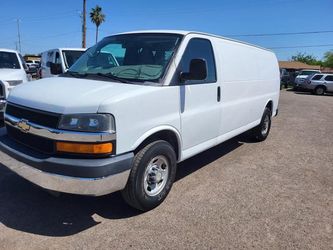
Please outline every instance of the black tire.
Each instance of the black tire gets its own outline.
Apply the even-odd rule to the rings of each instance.
[[[323,86],[319,86],[315,88],[314,93],[316,95],[321,95],[325,94],[325,88]]]
[[[270,109],[266,107],[262,116],[260,124],[252,130],[252,136],[254,141],[260,142],[266,140],[269,134],[271,126],[271,119],[272,113]]]
[[[147,211],[156,207],[162,203],[167,196],[172,187],[176,174],[176,169],[177,161],[175,152],[172,146],[168,142],[161,140],[150,143],[147,145],[136,154],[132,163],[132,169],[126,186],[124,190],[122,190],[122,195],[125,201],[131,206],[142,211]],[[168,168],[167,177],[164,183],[163,179],[164,184],[160,192],[155,195],[149,195],[149,186],[146,191],[145,185],[149,185],[148,179],[146,180],[148,168],[151,168],[151,162],[157,157],[162,157],[162,159],[166,160],[168,165],[164,168]],[[157,178],[155,174],[154,180],[155,182]],[[148,178],[152,177],[150,174]]]

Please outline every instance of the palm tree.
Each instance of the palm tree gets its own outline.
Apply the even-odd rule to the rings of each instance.
[[[90,16],[91,20],[96,26],[96,44],[98,40],[98,31],[99,27],[105,20],[105,16],[102,12],[102,8],[100,6],[96,5],[96,7],[91,9]]]

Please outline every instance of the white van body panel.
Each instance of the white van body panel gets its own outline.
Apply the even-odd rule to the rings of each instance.
[[[5,49],[1,49],[0,47],[0,52],[5,52],[14,53],[16,56],[19,63],[19,69],[9,68],[0,68],[0,85],[2,85],[2,91],[0,94],[0,99],[5,100],[6,100],[11,90],[18,85],[24,82],[30,81],[30,79],[25,71],[24,62],[17,51],[13,50]],[[0,113],[4,111],[0,109]]]
[[[179,103],[179,91],[178,87],[136,86],[138,87],[136,91],[124,93],[124,95],[120,95],[116,98],[110,98],[103,101],[99,108],[99,113],[110,113],[114,115],[114,117],[121,116],[121,119],[116,119],[117,141],[117,152],[121,152],[123,153],[133,151],[137,146],[139,144],[155,132],[161,131],[160,129],[164,129],[169,128],[169,130],[178,131],[175,133],[180,134]],[[131,112],[131,115],[123,115],[129,112]]]
[[[159,131],[166,130],[174,132],[177,137],[180,152],[178,161],[181,161],[218,144],[254,127],[259,124],[266,105],[272,101],[272,114],[276,114],[279,100],[280,78],[278,63],[276,57],[271,51],[232,40],[204,34],[191,32],[173,32],[185,35],[182,42],[169,66],[162,86],[155,86],[119,83],[107,81],[67,78],[55,78],[36,81],[28,85],[24,84],[13,91],[9,98],[10,102],[33,108],[62,114],[81,113],[109,113],[115,116],[117,140],[117,155],[133,151],[148,137]],[[172,80],[176,70],[188,43],[193,38],[201,38],[208,39],[213,47],[216,66],[217,79],[215,83],[188,85],[173,85]],[[221,101],[217,101],[217,88],[221,89]],[[172,33],[169,31],[148,31],[152,33]]]
[[[4,84],[6,92],[6,93],[5,97],[7,98],[10,91],[19,84],[29,81],[28,77],[24,69],[0,69],[0,81]]]
[[[33,81],[28,84],[23,84],[18,88],[14,88],[12,95],[9,96],[8,101],[20,105],[40,110],[46,110],[50,112],[63,114],[82,113],[97,113],[102,100],[109,99],[116,100],[129,95],[133,92],[137,92],[139,87],[145,90],[145,86],[141,86],[126,84],[122,84],[102,81],[90,80],[86,80],[71,78],[58,77],[56,78],[50,78]]]
[[[226,40],[219,39],[215,41],[215,47],[220,69],[219,74],[221,81],[221,114],[222,120],[220,130],[220,135],[226,134],[234,130],[238,129],[254,122],[254,125],[259,125],[264,109],[270,99],[273,103],[273,116],[277,107],[279,96],[279,82],[278,61],[273,53],[259,48]]]
[[[56,53],[59,53],[59,57],[63,72],[65,72],[69,69],[67,69],[65,59],[63,55],[63,51],[69,50],[67,51],[86,51],[86,49],[84,48],[59,48],[55,49],[51,49],[47,51],[41,53],[41,74],[42,78],[57,77],[57,75],[55,75],[51,74],[49,63],[50,62],[55,63],[56,57]]]

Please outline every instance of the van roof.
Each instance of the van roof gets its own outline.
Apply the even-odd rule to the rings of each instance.
[[[66,50],[81,51],[85,51],[88,49],[86,48],[52,48],[54,49],[50,49],[43,52],[41,53],[44,53],[55,50]]]
[[[254,47],[268,51],[274,53],[272,50],[256,45],[241,41],[234,39],[221,36],[213,34],[202,32],[195,31],[177,30],[137,30],[139,31],[134,31],[126,32],[115,34],[116,35],[126,34],[145,33],[157,33],[176,34],[184,35],[192,34],[196,34],[201,35],[218,38],[221,39],[230,41],[242,44]]]
[[[80,51],[84,51],[88,49],[86,48],[58,48],[61,50],[69,50]]]
[[[5,52],[18,53],[16,50],[1,48],[0,49],[1,52]]]

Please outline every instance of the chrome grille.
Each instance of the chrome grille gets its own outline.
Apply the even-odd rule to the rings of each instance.
[[[56,129],[58,127],[58,123],[60,119],[60,114],[52,113],[29,108],[10,103],[7,103],[6,111],[5,112],[10,115],[16,117],[20,119],[25,119],[36,124],[38,124],[47,127]]]

